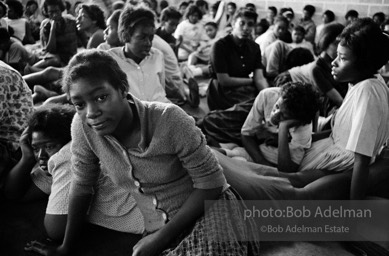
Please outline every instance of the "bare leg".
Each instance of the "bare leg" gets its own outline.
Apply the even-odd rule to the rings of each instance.
[[[335,199],[349,199],[350,189],[351,186],[352,170],[344,172],[328,175],[318,179],[304,187],[312,196],[312,199],[326,200]],[[389,179],[389,174],[388,170],[389,164],[389,158],[378,158],[375,163],[371,165],[369,169],[368,188],[368,195],[389,198],[389,187],[387,186]]]
[[[39,85],[35,85],[34,88],[34,94],[32,95],[34,104],[44,101],[49,98],[54,96],[58,95],[57,93],[47,89],[44,87]]]
[[[309,192],[312,197],[310,199],[321,200],[330,200],[334,199],[338,200],[343,199],[349,199],[349,197],[351,182],[352,170],[343,172],[329,175],[322,177],[309,184],[305,186],[305,190]]]
[[[37,71],[37,72],[22,76],[24,77],[22,78],[26,81],[30,88],[33,88],[35,84],[36,85],[44,85],[44,84],[58,80],[62,76],[63,68],[51,67],[45,68],[47,69]]]
[[[42,69],[52,66],[55,67],[60,67],[61,65],[60,59],[57,57],[52,57],[54,58],[44,59],[34,64],[33,67],[39,68]]]
[[[322,177],[331,174],[327,171],[323,170],[309,170],[305,171],[292,173],[279,172],[279,176],[284,178],[288,178],[292,185],[297,188],[301,188],[314,181]]]

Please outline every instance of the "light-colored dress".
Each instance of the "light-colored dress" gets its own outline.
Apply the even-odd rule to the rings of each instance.
[[[333,124],[332,133],[330,137],[313,143],[311,148],[307,151],[298,171],[317,169],[323,169],[338,172],[351,169],[354,163],[355,152],[372,158],[371,162],[373,162],[379,151],[389,137],[389,90],[381,76],[377,75],[375,78],[367,79],[360,82],[355,85],[350,85],[349,90],[341,106],[334,117]]]

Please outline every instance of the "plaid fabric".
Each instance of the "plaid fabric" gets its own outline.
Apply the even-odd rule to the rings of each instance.
[[[244,206],[239,200],[240,196],[232,191],[232,189],[229,189],[223,193],[217,202],[211,206],[206,215],[202,217],[197,221],[192,229],[186,232],[178,238],[171,248],[165,250],[161,255],[165,256],[182,255],[192,256],[197,255],[201,256],[206,255],[229,255],[233,256],[246,255],[259,255],[259,240],[255,222],[244,222],[243,214]]]

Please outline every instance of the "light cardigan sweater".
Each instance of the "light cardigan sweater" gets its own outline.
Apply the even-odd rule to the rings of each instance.
[[[75,115],[72,125],[72,164],[73,176],[71,192],[79,194],[92,193],[92,188],[99,176],[99,161],[104,165],[113,182],[124,188],[128,189],[135,199],[144,217],[146,232],[152,232],[158,230],[170,219],[174,216],[195,188],[202,189],[210,189],[220,187],[227,188],[227,184],[221,168],[214,155],[206,144],[205,138],[199,129],[194,125],[194,119],[190,117],[180,108],[172,104],[152,102],[145,102],[129,97],[129,104],[135,104],[140,119],[141,133],[141,139],[137,148],[126,149],[112,136],[99,136],[87,125],[82,123],[79,115]]]

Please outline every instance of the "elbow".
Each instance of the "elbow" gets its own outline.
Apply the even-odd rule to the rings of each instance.
[[[47,234],[51,239],[60,243],[63,241],[65,233],[67,221],[67,215],[54,215],[46,214],[44,220],[44,226]]]

